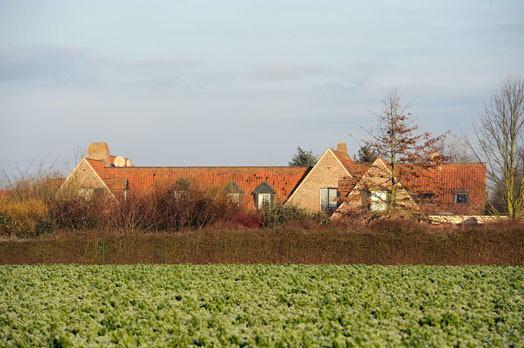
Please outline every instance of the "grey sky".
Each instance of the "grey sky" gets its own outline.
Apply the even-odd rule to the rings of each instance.
[[[138,165],[286,165],[298,145],[319,153],[341,141],[347,142],[351,155],[358,150],[349,133],[358,139],[364,135],[359,126],[373,125],[382,95],[392,87],[400,88],[422,130],[438,134],[448,130],[468,129],[490,94],[508,74],[524,74],[524,1],[369,1],[365,3],[345,1],[0,1],[0,168],[11,173],[43,160],[60,168],[73,165],[75,149],[86,149],[90,141],[107,141],[113,154],[128,156]]]

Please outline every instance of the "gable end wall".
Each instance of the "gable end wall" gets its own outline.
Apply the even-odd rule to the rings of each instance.
[[[314,167],[290,198],[286,203],[286,205],[293,205],[314,212],[320,211],[320,188],[338,188],[338,181],[341,179],[350,177],[347,171],[329,149],[328,149]]]
[[[82,159],[60,188],[62,192],[67,194],[69,190],[75,190],[69,192],[76,193],[79,188],[102,188],[110,192],[105,184],[94,170],[85,159]]]

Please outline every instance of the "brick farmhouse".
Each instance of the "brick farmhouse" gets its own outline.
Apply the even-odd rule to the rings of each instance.
[[[336,149],[328,148],[313,167],[258,166],[238,167],[148,167],[134,166],[130,159],[120,156],[111,156],[106,143],[90,143],[87,158],[82,158],[61,186],[60,191],[74,186],[82,195],[104,194],[119,200],[124,200],[133,195],[149,193],[160,187],[169,187],[182,180],[190,183],[203,190],[213,188],[221,189],[236,202],[250,209],[258,209],[264,204],[275,204],[293,205],[314,212],[340,213],[349,208],[367,209],[373,212],[380,212],[386,208],[384,201],[390,167],[388,163],[380,158],[371,163],[361,163],[353,161],[348,154],[344,143],[339,143]],[[418,209],[428,214],[445,215],[482,215],[485,208],[486,168],[484,163],[444,163],[435,168],[418,170],[416,175],[400,164],[399,177],[400,184],[397,197],[410,209]]]

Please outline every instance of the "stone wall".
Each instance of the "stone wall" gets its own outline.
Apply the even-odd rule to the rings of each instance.
[[[431,224],[482,224],[492,222],[496,222],[502,220],[507,219],[507,216],[500,216],[478,215],[430,215],[428,217]]]

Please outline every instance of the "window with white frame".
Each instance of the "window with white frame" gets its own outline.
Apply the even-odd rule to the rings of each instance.
[[[262,182],[253,192],[256,209],[260,209],[264,207],[273,208],[276,191],[272,189],[270,185],[266,182]]]
[[[234,203],[238,205],[241,205],[242,199],[242,195],[244,192],[236,182],[233,181],[226,185],[225,190],[227,196],[230,201],[230,202]]]
[[[372,191],[371,194],[370,210],[373,212],[382,212],[387,210],[387,192],[385,191]]]
[[[324,188],[320,189],[320,203],[321,211],[328,212],[332,212],[337,208],[338,204],[337,198],[338,196],[338,190],[335,188]]]
[[[259,209],[266,205],[270,207],[271,207],[271,193],[260,193],[257,195],[258,199],[257,205]]]
[[[173,191],[173,193],[175,200],[180,200],[187,199],[189,194],[189,192],[187,191]]]
[[[240,193],[236,193],[232,192],[234,193],[227,193],[227,196],[231,202],[235,203],[239,205],[240,203]]]

